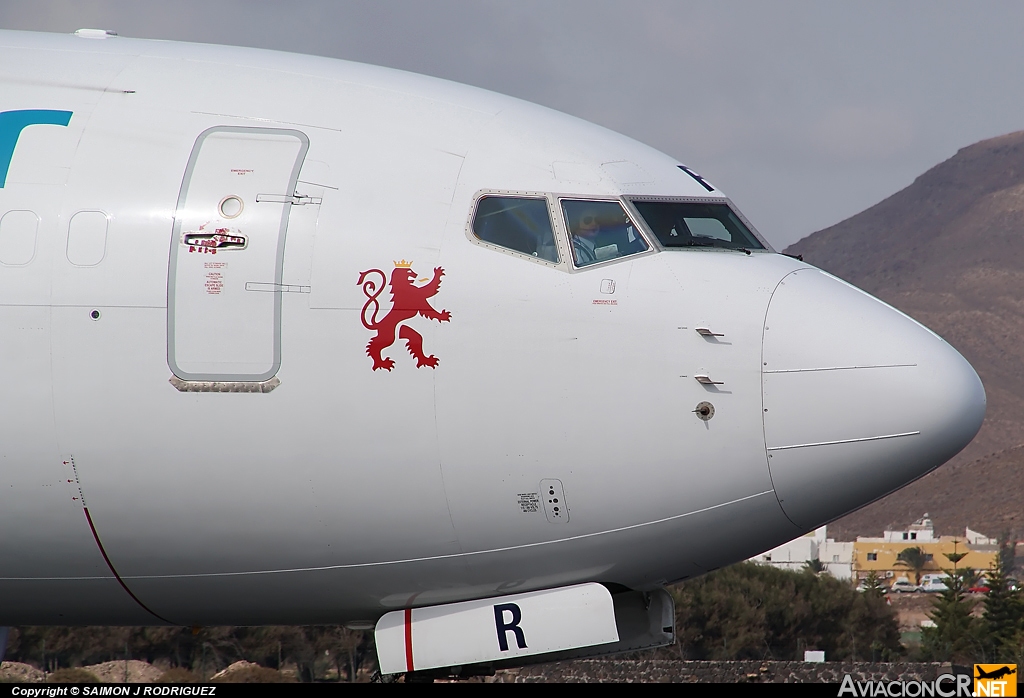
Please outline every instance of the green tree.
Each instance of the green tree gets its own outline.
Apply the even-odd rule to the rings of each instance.
[[[914,572],[914,584],[920,584],[920,576],[930,561],[928,556],[918,545],[902,549],[897,556],[895,564],[899,566],[908,568]]]
[[[954,551],[943,555],[955,566],[945,583],[947,587],[935,600],[933,609],[930,616],[935,624],[935,628],[926,628],[922,635],[922,649],[925,657],[934,660],[955,661],[970,663],[976,658],[983,657],[984,645],[979,635],[984,631],[980,623],[971,615],[972,605],[965,597],[966,583],[971,571],[958,570],[957,565],[968,553],[957,551],[958,541],[954,539]]]
[[[965,552],[958,552],[957,549],[959,541],[956,539],[953,540],[954,548],[954,553],[942,553],[949,561],[953,563],[955,571],[959,562],[969,553]]]
[[[945,582],[947,589],[937,596],[930,617],[935,624],[935,628],[925,628],[922,635],[922,651],[926,660],[937,661],[954,661],[964,663],[969,663],[983,655],[983,644],[980,639],[982,631],[979,621],[971,616],[972,604],[965,598],[964,573],[954,569]]]
[[[981,571],[970,568],[965,568],[959,571],[963,582],[963,586],[965,591],[978,586],[984,576]]]
[[[804,566],[804,570],[813,574],[819,574],[826,570],[826,566],[818,558],[814,558],[805,561]]]
[[[1016,562],[1015,558],[1016,542],[1012,539],[1009,531],[1004,531],[999,540],[999,552],[998,557],[1000,568],[1003,574],[1008,577],[1013,575]]]
[[[984,601],[983,634],[986,640],[987,660],[996,661],[1015,662],[1018,657],[1022,631],[1024,631],[1024,603],[1020,592],[1011,587],[1008,577],[1004,573],[1000,564],[988,574],[989,591]]]
[[[874,570],[871,570],[863,582],[863,594],[877,598],[883,598],[886,593],[886,588]]]
[[[792,659],[804,648],[825,650],[828,659],[866,658],[871,656],[879,660],[895,658],[902,652],[895,615],[883,597],[858,592],[849,585],[830,576],[785,571],[768,566],[740,563],[682,584],[674,590],[677,612],[677,652],[686,659]]]
[[[323,626],[318,628],[318,633],[315,646],[318,654],[322,654],[333,662],[340,682],[345,675],[350,683],[355,681],[366,639],[367,633],[348,629],[342,626]]]

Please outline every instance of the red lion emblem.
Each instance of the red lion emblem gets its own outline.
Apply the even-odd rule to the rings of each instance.
[[[413,282],[417,275],[411,268],[411,262],[396,262],[390,281],[393,308],[379,321],[376,316],[380,309],[378,298],[383,291],[386,275],[380,269],[373,269],[362,272],[357,282],[361,286],[368,299],[362,308],[361,321],[365,328],[378,332],[366,346],[366,353],[373,361],[373,370],[381,369],[392,370],[395,361],[387,357],[382,357],[382,351],[396,342],[396,328],[400,338],[406,341],[408,351],[416,359],[417,367],[436,367],[439,361],[434,355],[426,356],[422,348],[423,338],[419,333],[402,323],[418,315],[441,322],[449,322],[452,314],[445,309],[437,313],[427,300],[438,293],[444,271],[441,267],[434,268],[433,279],[423,286],[415,286]],[[370,275],[379,275],[379,281],[375,278],[366,279]]]

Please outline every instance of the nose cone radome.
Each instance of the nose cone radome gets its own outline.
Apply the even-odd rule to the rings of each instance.
[[[815,269],[802,269],[787,276],[773,294],[766,318],[763,345],[764,430],[772,481],[784,511],[796,525],[809,529],[836,518],[905,485],[944,463],[968,444],[979,430],[985,413],[986,397],[981,381],[969,363],[946,342],[910,318],[848,284]]]

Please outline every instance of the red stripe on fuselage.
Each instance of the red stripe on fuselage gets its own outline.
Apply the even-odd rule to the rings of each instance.
[[[174,624],[153,611],[142,602],[130,589],[120,576],[109,558],[101,541],[91,516],[88,508],[83,506],[84,512],[90,529],[101,554],[108,568],[116,580],[122,588],[140,607],[160,620],[170,625]]]
[[[414,671],[413,659],[412,636],[412,608],[407,608],[404,613],[405,643],[407,671]]]

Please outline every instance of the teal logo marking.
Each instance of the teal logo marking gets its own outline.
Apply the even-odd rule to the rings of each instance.
[[[71,119],[72,112],[59,110],[13,110],[0,113],[0,188],[5,187],[6,179],[15,148],[22,131],[25,127],[33,125],[56,125],[66,127]]]

